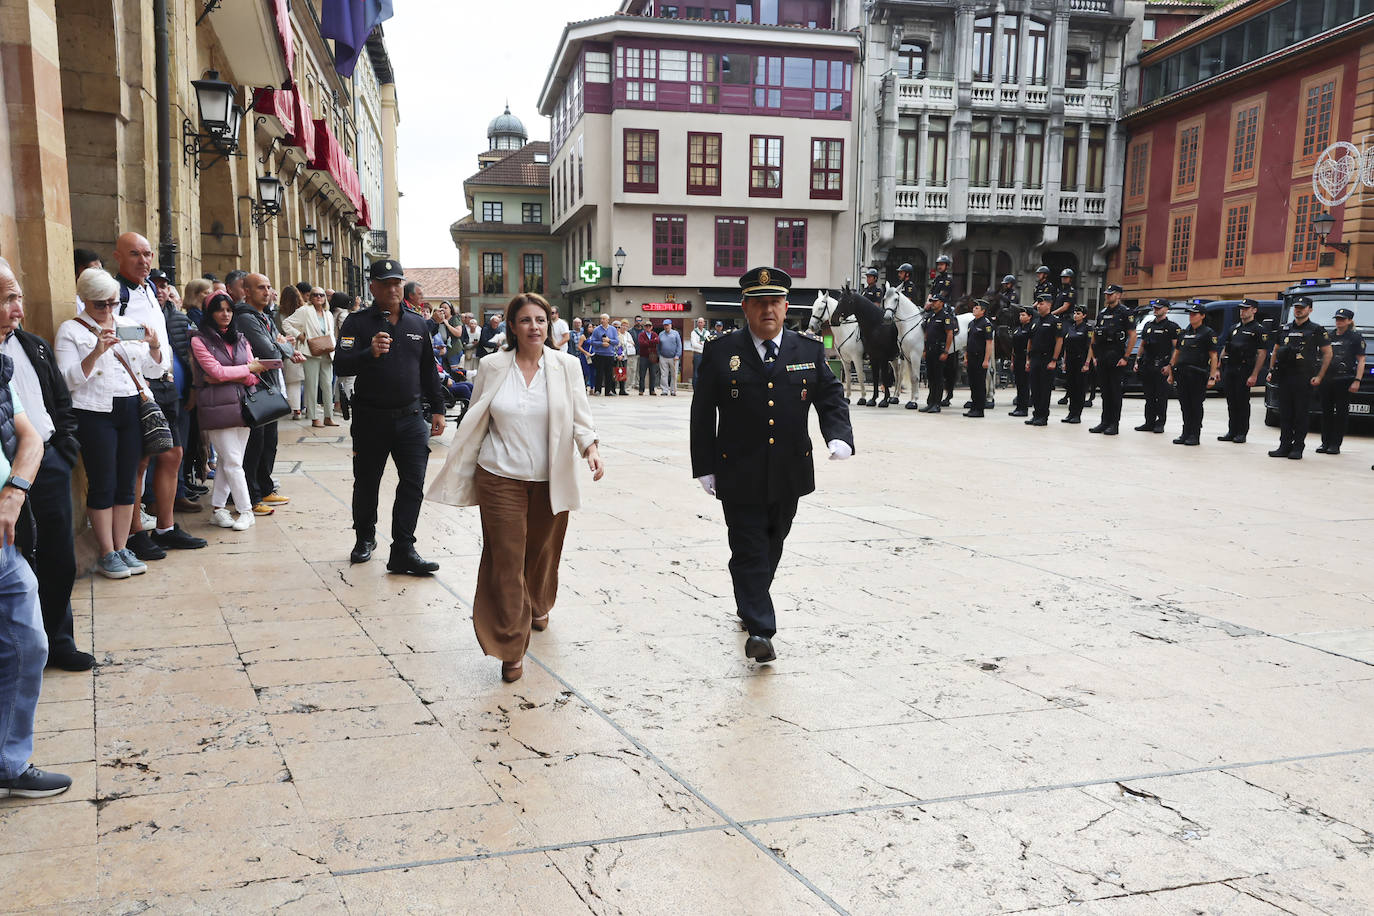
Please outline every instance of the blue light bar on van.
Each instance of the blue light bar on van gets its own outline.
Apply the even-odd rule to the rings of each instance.
[[[1300,285],[1305,286],[1315,286],[1319,285],[1320,281],[1318,278],[1302,278]]]
[[[1202,298],[1194,298],[1188,301],[1192,304],[1207,304],[1210,300]]]

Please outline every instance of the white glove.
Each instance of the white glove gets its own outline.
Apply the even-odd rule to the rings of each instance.
[[[709,474],[698,478],[699,483],[707,494],[714,497],[716,494],[715,482],[716,483],[715,475]]]
[[[828,445],[830,452],[830,460],[844,460],[852,457],[853,453],[852,448],[845,442],[841,440],[836,439],[828,441]]]

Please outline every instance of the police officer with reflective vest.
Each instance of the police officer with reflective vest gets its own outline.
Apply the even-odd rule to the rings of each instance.
[[[912,277],[913,267],[910,263],[904,262],[897,269],[899,283],[898,288],[901,294],[914,303],[921,301],[919,291]]]
[[[1068,401],[1068,413],[1060,422],[1072,424],[1080,423],[1085,396],[1087,376],[1090,363],[1090,330],[1086,320],[1087,307],[1082,304],[1074,304],[1071,313],[1071,321],[1064,326],[1063,364]]]
[[[1036,267],[1036,282],[1033,294],[1034,298],[1033,301],[1038,301],[1041,295],[1048,294],[1053,298],[1056,293],[1056,286],[1050,278],[1050,267],[1043,265]]]
[[[1164,370],[1172,360],[1174,348],[1180,329],[1168,316],[1169,302],[1163,299],[1155,299],[1150,302],[1153,312],[1153,319],[1145,324],[1140,333],[1140,346],[1136,361],[1136,371],[1141,383],[1145,401],[1143,423],[1135,428],[1136,431],[1163,433],[1167,421],[1169,386]]]
[[[392,542],[387,571],[426,576],[438,570],[438,564],[425,560],[416,553],[414,532],[423,498],[423,484],[430,451],[428,439],[442,434],[445,425],[444,406],[432,344],[424,318],[402,307],[404,274],[399,261],[384,259],[371,263],[369,278],[373,304],[350,315],[339,329],[339,343],[333,359],[336,375],[357,377],[352,399],[354,455],[353,524],[357,541],[349,557],[352,563],[368,562],[376,546],[375,531],[380,481],[389,457],[395,462],[399,479],[392,510]]]
[[[1277,333],[1271,355],[1269,376],[1276,384],[1280,423],[1280,440],[1278,448],[1267,453],[1271,457],[1301,460],[1310,421],[1309,412],[1312,397],[1325,378],[1334,357],[1327,330],[1309,319],[1313,304],[1311,298],[1303,296],[1292,300],[1292,320]]]
[[[1028,365],[1028,349],[1032,320],[1031,309],[1017,305],[1017,323],[1012,333],[1012,365],[1016,391],[1016,396],[1013,408],[1009,415],[1015,417],[1028,417],[1030,403],[1030,391]]]
[[[1102,394],[1103,407],[1099,424],[1088,431],[1116,436],[1120,419],[1128,354],[1134,349],[1136,336],[1135,322],[1131,311],[1121,304],[1122,288],[1114,284],[1106,287],[1105,302],[1096,319],[1088,359],[1095,367]]]
[[[1246,441],[1251,417],[1251,388],[1256,384],[1270,345],[1269,333],[1257,318],[1258,301],[1247,298],[1240,303],[1240,321],[1230,327],[1221,337],[1219,346],[1222,354],[1221,382],[1228,409],[1228,428],[1226,434],[1217,437],[1219,441],[1242,443]]]
[[[930,296],[939,295],[942,301],[948,304],[954,300],[953,278],[949,271],[953,261],[946,255],[937,256],[935,271],[930,284]]]
[[[969,409],[962,415],[966,417],[983,417],[987,398],[987,379],[994,348],[993,341],[994,328],[987,317],[988,303],[983,299],[977,299],[972,306],[973,321],[970,323],[965,351],[965,362],[971,396]]]
[[[1350,395],[1358,391],[1360,380],[1364,374],[1366,351],[1366,342],[1362,335],[1353,325],[1354,312],[1348,308],[1340,308],[1334,314],[1336,331],[1330,335],[1332,359],[1327,378],[1320,391],[1322,414],[1321,434],[1323,444],[1315,450],[1320,454],[1339,455],[1347,425]]]
[[[1053,314],[1063,321],[1068,319],[1070,310],[1077,302],[1077,291],[1074,285],[1074,279],[1075,275],[1073,269],[1065,268],[1060,275],[1061,279],[1060,284],[1054,291],[1055,295]]]
[[[867,268],[864,274],[864,285],[859,294],[872,303],[881,307],[883,298],[883,290],[878,284],[879,272],[874,268]]]
[[[1050,400],[1054,382],[1054,374],[1060,358],[1064,342],[1062,322],[1050,312],[1054,303],[1050,295],[1044,294],[1036,301],[1037,315],[1032,321],[1028,346],[1027,370],[1029,375],[1033,413],[1025,425],[1046,426],[1048,422]]]
[[[954,330],[957,324],[951,311],[945,303],[942,293],[932,291],[927,303],[927,313],[923,321],[924,339],[924,357],[928,387],[928,401],[919,412],[940,413],[944,397],[945,365],[953,360],[953,346]]]
[[[1188,446],[1199,446],[1207,389],[1216,385],[1219,379],[1217,344],[1215,330],[1205,324],[1206,305],[1195,302],[1189,310],[1189,326],[1180,333],[1169,365],[1166,369],[1166,376],[1176,383],[1182,416],[1182,432],[1172,443]]]

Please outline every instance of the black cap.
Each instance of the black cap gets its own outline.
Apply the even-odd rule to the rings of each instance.
[[[400,278],[404,279],[404,271],[400,262],[390,259],[382,259],[371,263],[369,270],[369,281],[376,281]]]
[[[1189,314],[1206,314],[1207,309],[1205,304],[1194,302],[1188,309]]]
[[[1239,307],[1243,309],[1246,308],[1258,308],[1259,304],[1255,299],[1246,298],[1241,300]]]
[[[161,269],[153,268],[148,275],[149,280],[155,283],[161,281],[165,282],[168,281],[168,275]]]
[[[946,293],[938,291],[933,291],[928,295],[927,300],[945,302],[946,300]]]
[[[1311,308],[1313,305],[1313,301],[1310,297],[1302,296],[1293,298],[1292,305],[1294,308],[1301,307]]]
[[[1169,307],[1171,304],[1168,299],[1152,299],[1149,304],[1151,308]]]
[[[1077,304],[1073,306],[1071,313],[1078,313],[1080,312],[1086,314],[1088,310],[1086,305],[1082,304]]]
[[[1047,293],[1042,293],[1037,295],[1035,300],[1037,303],[1043,301],[1052,303],[1054,300],[1054,295]]]
[[[789,275],[776,267],[759,267],[751,270],[741,277],[739,281],[743,297],[761,297],[786,296],[790,289],[792,281]]]
[[[990,307],[989,303],[984,299],[980,298],[973,301],[972,306],[977,306],[982,308],[986,312]]]
[[[1124,291],[1121,286],[1114,284],[1110,284],[1105,288],[1105,292],[1109,294],[1114,293],[1123,293]]]
[[[1335,318],[1354,319],[1354,314],[1352,310],[1348,308],[1340,308],[1335,311],[1334,316]]]

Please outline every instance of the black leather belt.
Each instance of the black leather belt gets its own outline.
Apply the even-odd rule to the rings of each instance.
[[[352,404],[354,412],[365,413],[372,416],[393,419],[419,415],[421,411],[421,404],[417,401],[406,407],[393,409],[383,408],[378,408],[356,403]]]

